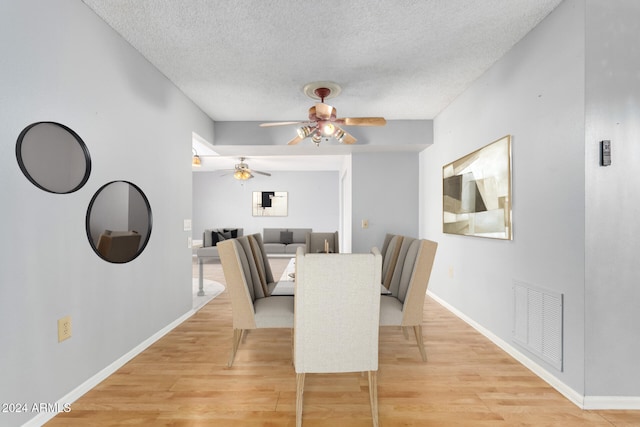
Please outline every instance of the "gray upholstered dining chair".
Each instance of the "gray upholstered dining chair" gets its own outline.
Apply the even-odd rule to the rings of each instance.
[[[400,235],[387,234],[383,244],[383,250],[381,251],[382,259],[382,284],[385,288],[389,289],[394,270],[396,265],[404,237]]]
[[[270,296],[269,286],[266,282],[265,274],[260,272],[259,264],[262,256],[258,251],[259,245],[254,236],[245,236],[235,239],[231,239],[218,243],[218,249],[225,279],[231,297],[233,325],[233,336],[232,349],[228,363],[228,367],[232,366],[243,335],[246,330],[262,328],[293,328],[294,312],[294,296]]]
[[[401,326],[406,337],[408,327],[413,329],[419,350],[423,361],[427,360],[423,339],[422,329],[424,302],[438,243],[424,239],[420,240],[406,236],[402,238],[395,265],[388,288],[391,294],[381,296],[380,309],[380,326]],[[389,248],[386,254],[389,255]]]
[[[374,427],[378,425],[377,384],[378,356],[378,334],[379,330],[381,255],[375,247],[370,254],[327,254],[305,253],[299,247],[296,258],[294,356],[297,389],[296,396],[296,426],[302,425],[304,381],[306,373],[368,372],[370,402]]]

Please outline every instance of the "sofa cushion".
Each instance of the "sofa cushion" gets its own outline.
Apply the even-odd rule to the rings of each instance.
[[[293,243],[293,232],[289,231],[281,231],[280,234],[280,242],[284,244],[289,244]]]
[[[285,253],[285,249],[287,245],[285,245],[281,243],[270,243],[264,242],[263,247],[264,245],[265,252],[268,254],[281,254]]]
[[[301,228],[299,229],[288,229],[289,232],[290,230],[293,234],[293,243],[299,243],[306,244],[306,235],[311,232],[312,232],[312,229],[308,228]]]
[[[289,254],[296,254],[297,248],[301,247],[301,248],[305,249],[306,247],[306,243],[293,243],[285,246],[284,253]]]
[[[218,247],[214,246],[208,246],[206,247],[202,247],[198,248],[196,252],[198,257],[200,258],[219,257]]]
[[[273,243],[281,243],[280,240],[280,232],[286,229],[276,228],[264,228],[263,233],[263,240],[264,244]]]

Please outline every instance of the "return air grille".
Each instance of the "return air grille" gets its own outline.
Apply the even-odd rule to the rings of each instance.
[[[563,350],[563,295],[545,290],[520,282],[514,282],[513,290],[514,294],[514,322],[513,335],[514,341],[521,345],[562,372]]]

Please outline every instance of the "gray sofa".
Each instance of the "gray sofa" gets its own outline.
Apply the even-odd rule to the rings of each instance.
[[[215,229],[205,229],[203,233],[203,240],[202,247],[197,249],[197,254],[198,258],[219,258],[218,249],[216,246],[217,241],[221,240],[225,240],[229,238],[239,237],[243,235],[243,228],[219,228]],[[215,232],[219,237],[214,236]]]
[[[295,256],[297,248],[300,247],[305,248],[306,244],[306,238],[307,234],[312,232],[312,229],[308,228],[263,228],[263,242],[266,253],[270,255],[286,255]]]

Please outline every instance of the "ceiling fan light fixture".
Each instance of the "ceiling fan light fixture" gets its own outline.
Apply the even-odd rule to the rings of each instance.
[[[316,128],[311,126],[303,126],[297,130],[298,136],[301,138],[305,138],[309,136]]]
[[[328,122],[324,122],[321,126],[321,132],[323,136],[328,137],[333,135],[336,131],[336,126],[332,124],[334,123]]]
[[[321,142],[322,136],[320,132],[317,132],[313,134],[312,139],[313,143],[317,146],[319,146],[320,142]]]
[[[251,173],[249,171],[245,170],[236,170],[233,175],[235,179],[240,180],[247,180],[253,177]]]

